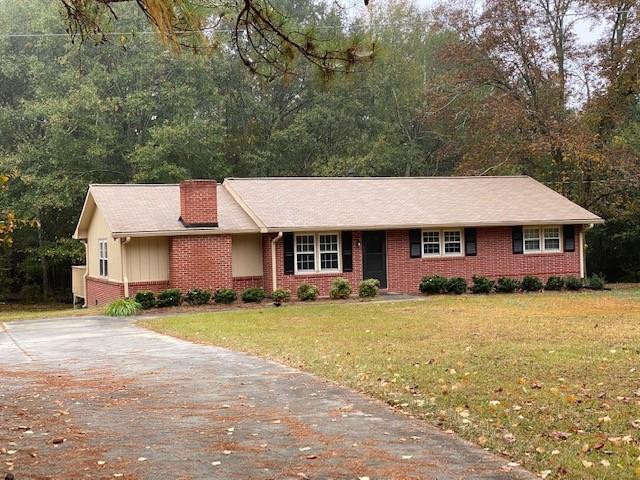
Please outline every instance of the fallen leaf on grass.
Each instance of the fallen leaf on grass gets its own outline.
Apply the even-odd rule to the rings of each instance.
[[[582,460],[582,464],[585,468],[589,468],[593,467],[593,462],[586,460]]]
[[[544,470],[539,473],[541,474],[539,474],[542,479],[546,479],[552,472],[551,470]]]
[[[551,437],[556,439],[559,440],[564,440],[568,439],[571,435],[570,433],[561,431],[552,431],[550,435]]]
[[[600,461],[600,464],[604,466],[604,467],[608,467],[610,466],[610,462],[604,459]]]
[[[631,423],[632,427],[637,428],[635,429],[640,429],[640,419],[634,419],[636,420],[632,420]]]
[[[511,444],[515,442],[516,440],[514,435],[510,433],[507,433],[503,435],[503,440],[507,443]]]

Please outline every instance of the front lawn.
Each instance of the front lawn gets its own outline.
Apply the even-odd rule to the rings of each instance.
[[[261,355],[320,375],[381,399],[413,413],[446,430],[450,430],[486,448],[505,455],[543,477],[573,479],[640,478],[640,289],[603,292],[557,293],[474,296],[439,296],[421,300],[380,303],[310,305],[198,314],[143,321],[143,325],[163,333]]]
[[[0,303],[0,322],[6,322],[16,320],[53,318],[60,317],[72,317],[96,314],[102,314],[103,310],[98,307],[94,307],[86,309],[76,308],[72,308],[69,304],[57,303],[31,304],[10,303]]]

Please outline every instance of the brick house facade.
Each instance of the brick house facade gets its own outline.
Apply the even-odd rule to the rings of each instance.
[[[318,287],[322,296],[328,295],[331,283],[337,277],[347,278],[355,292],[359,282],[366,278],[378,278],[386,291],[416,295],[420,280],[424,275],[460,276],[470,282],[473,275],[483,275],[493,279],[503,276],[518,278],[533,274],[544,281],[551,275],[584,277],[584,232],[591,224],[601,222],[599,218],[556,194],[543,191],[520,177],[507,177],[513,180],[492,181],[499,186],[506,185],[517,190],[523,186],[532,190],[527,195],[541,195],[548,206],[557,201],[555,216],[534,222],[526,215],[527,209],[519,206],[523,221],[495,219],[500,225],[489,225],[481,208],[469,220],[453,218],[454,226],[432,220],[431,209],[425,209],[424,220],[410,218],[411,227],[396,227],[389,219],[393,220],[397,207],[380,214],[380,223],[354,229],[354,224],[361,224],[360,214],[352,215],[341,224],[330,215],[316,220],[315,208],[296,219],[296,210],[288,215],[282,199],[279,207],[284,218],[295,223],[279,226],[258,199],[269,199],[269,192],[235,181],[219,185],[214,181],[188,181],[174,186],[91,186],[75,236],[87,242],[87,269],[83,293],[86,305],[102,304],[144,290],[160,291],[170,287],[185,291],[191,288],[231,288],[239,292],[250,287],[262,287],[269,293],[275,288],[290,289],[293,294],[301,283],[311,283]],[[152,224],[139,234],[135,218],[124,224],[126,203],[147,203]],[[302,197],[315,182],[304,183],[305,179],[290,179],[283,184],[302,182],[305,189],[292,193],[292,198]],[[101,230],[90,217],[102,211],[106,226]],[[446,186],[448,190],[464,180],[451,178]],[[351,185],[370,187],[368,178]],[[318,188],[316,204],[322,205],[322,189]],[[387,183],[382,179],[374,183],[375,188],[386,187]],[[164,213],[151,210],[156,203],[161,208],[165,204]],[[434,183],[425,179],[416,188]],[[308,216],[315,227],[303,224]],[[403,179],[397,179],[393,186],[404,185]],[[91,243],[96,241],[105,244],[99,249]],[[478,184],[485,189],[487,181],[477,180]],[[255,180],[270,185],[267,179]],[[98,250],[99,260],[91,255]],[[325,190],[334,183],[324,183]],[[279,190],[272,194],[278,200]]]

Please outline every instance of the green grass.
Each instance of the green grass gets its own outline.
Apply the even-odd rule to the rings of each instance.
[[[7,322],[17,320],[37,319],[61,317],[73,317],[96,314],[101,314],[103,311],[96,307],[85,309],[74,309],[67,304],[30,304],[9,303],[5,304],[0,304],[0,322]]]
[[[323,304],[188,315],[143,321],[149,328],[186,339],[219,345],[264,356],[323,376],[386,401],[517,462],[536,473],[544,472],[548,478],[585,479],[640,479],[640,416],[640,289],[622,289],[609,292],[556,293],[450,297],[439,296],[421,300],[390,303]]]

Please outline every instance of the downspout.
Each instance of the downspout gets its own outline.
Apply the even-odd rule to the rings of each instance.
[[[125,246],[127,244],[131,241],[131,237],[127,237],[125,238],[121,238],[121,267],[123,278],[124,288],[124,292],[125,298],[129,298],[129,285],[126,268],[127,264],[125,254],[126,251]]]
[[[272,278],[272,290],[277,290],[277,267],[276,248],[276,244],[283,236],[283,232],[279,232],[277,236],[272,239],[271,244]]]
[[[88,306],[87,292],[87,288],[89,268],[89,257],[88,240],[82,242],[85,248],[85,272],[83,276],[84,290],[84,297],[83,308],[87,308]]]
[[[580,250],[580,277],[585,279],[586,271],[586,266],[585,243],[585,232],[593,228],[595,224],[590,224],[585,227],[581,229],[580,234],[579,242]]]

